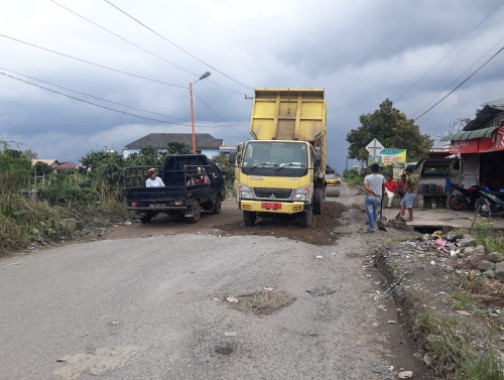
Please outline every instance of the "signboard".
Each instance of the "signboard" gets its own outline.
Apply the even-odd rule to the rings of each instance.
[[[490,138],[484,137],[468,140],[456,140],[451,143],[449,150],[450,153],[484,153],[504,150],[504,125],[494,131]]]
[[[383,149],[380,153],[381,158],[382,156],[382,161],[383,165],[392,165],[395,163],[401,163],[406,162],[406,156],[407,150],[405,149],[401,149],[385,148],[387,149]]]

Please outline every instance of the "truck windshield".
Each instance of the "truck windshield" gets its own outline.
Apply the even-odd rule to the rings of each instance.
[[[273,176],[277,175],[284,176],[301,176],[306,175],[308,167],[308,149],[307,144],[300,142],[268,142],[259,141],[255,142],[249,142],[244,153],[242,169],[244,174],[248,175],[253,174],[268,176]]]

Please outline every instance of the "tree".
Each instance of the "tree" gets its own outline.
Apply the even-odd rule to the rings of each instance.
[[[347,140],[350,144],[348,151],[350,158],[357,159],[363,164],[367,163],[368,153],[365,147],[376,137],[386,148],[407,149],[407,161],[417,161],[429,151],[434,142],[428,134],[421,134],[419,126],[415,125],[413,120],[407,118],[406,114],[393,107],[393,102],[387,99],[379,105],[379,109],[372,113],[366,114],[362,114],[359,119],[361,124],[359,128],[351,130],[347,135]]]
[[[31,159],[38,159],[38,153],[33,150],[31,148],[29,149],[24,150],[25,155]]]
[[[172,141],[168,143],[168,154],[190,154],[192,153],[192,149],[186,144],[182,142],[174,141]]]

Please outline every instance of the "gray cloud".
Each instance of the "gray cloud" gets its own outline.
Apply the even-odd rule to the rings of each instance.
[[[335,2],[290,0],[245,2],[189,0],[168,6],[162,0],[153,0],[147,4],[124,0],[120,5],[182,46],[234,77],[255,87],[325,87],[328,106],[328,137],[330,144],[330,162],[340,170],[344,168],[346,149],[345,137],[349,130],[357,127],[360,114],[374,111],[386,97],[395,99],[501,2],[488,0],[482,2],[449,0],[441,2],[432,0],[409,2],[396,0]],[[187,127],[162,125],[99,109],[0,77],[0,137],[22,142],[46,157],[77,161],[86,152],[112,145],[120,151],[125,144],[151,132],[190,131]],[[0,16],[3,33],[113,67],[185,86],[197,78],[136,49],[110,36],[50,3],[27,0],[29,4],[8,4]],[[49,81],[118,102],[189,120],[189,91],[141,80],[72,61],[0,38],[0,47],[3,53],[0,65]],[[410,116],[480,57],[502,37],[500,23],[504,9],[500,9],[429,75],[397,102],[396,106]],[[503,97],[504,74],[500,68],[504,58],[498,57],[466,85],[418,122],[425,134],[442,135],[458,117],[471,117],[482,103]],[[101,1],[60,1],[67,6],[195,73],[204,73],[208,68],[128,20]],[[243,99],[243,93],[253,94],[211,69],[211,80],[239,91],[234,93],[203,80],[195,85],[195,93],[230,124],[249,122],[251,101]],[[240,142],[248,132],[247,125],[234,128],[200,129],[232,143]],[[196,97],[195,106],[197,123],[226,124]]]

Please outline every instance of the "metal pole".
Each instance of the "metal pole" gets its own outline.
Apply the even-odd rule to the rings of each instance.
[[[195,128],[195,121],[194,112],[193,95],[192,82],[189,83],[190,101],[191,120],[192,132],[192,148],[193,154],[196,154],[196,147]]]

